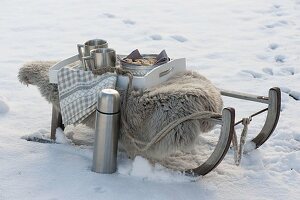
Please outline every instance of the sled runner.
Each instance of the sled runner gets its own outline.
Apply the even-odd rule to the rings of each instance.
[[[267,115],[266,120],[262,129],[251,141],[255,144],[256,148],[259,148],[263,143],[267,141],[275,129],[279,119],[280,114],[281,100],[281,93],[279,88],[275,87],[270,89],[268,97],[262,96],[257,96],[244,93],[235,92],[231,91],[221,90],[221,94],[224,96],[262,103],[269,105],[267,108],[257,112],[253,114],[248,118],[251,118],[266,111],[268,112]],[[234,135],[234,126],[242,122],[241,121],[235,122],[235,109],[229,107],[223,109],[222,114],[222,118],[218,119],[209,119],[221,125],[221,131],[218,142],[213,152],[209,158],[200,166],[194,169],[186,170],[186,174],[197,175],[204,175],[208,173],[214,169],[222,161],[228,150]]]

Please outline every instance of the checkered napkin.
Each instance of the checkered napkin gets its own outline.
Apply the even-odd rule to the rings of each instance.
[[[58,71],[58,84],[59,98],[62,117],[63,123],[65,125],[71,125],[69,124],[77,125],[96,110],[97,98],[98,93],[103,89],[108,88],[115,88],[117,77],[117,75],[113,73],[106,73],[102,75],[95,75],[90,71],[86,71],[75,69],[65,67]]]

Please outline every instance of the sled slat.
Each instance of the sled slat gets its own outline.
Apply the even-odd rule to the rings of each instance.
[[[240,99],[252,101],[257,102],[268,104],[269,104],[269,100],[268,97],[252,95],[253,94],[249,94],[238,92],[226,90],[221,90],[221,94],[224,96],[226,96]]]

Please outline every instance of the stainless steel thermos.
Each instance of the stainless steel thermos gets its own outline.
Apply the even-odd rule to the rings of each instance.
[[[95,137],[93,157],[92,171],[99,173],[103,173],[107,174],[114,173],[116,170],[117,153],[118,141],[119,128],[120,108],[120,95],[116,90],[112,89],[103,89],[98,96],[98,102],[96,114],[95,129]]]

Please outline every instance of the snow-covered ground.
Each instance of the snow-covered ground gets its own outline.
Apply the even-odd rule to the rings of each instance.
[[[262,1],[214,0],[156,0],[150,1],[122,0],[85,0],[40,0],[1,0],[0,5],[0,175],[0,199],[8,200],[13,199],[149,199],[298,199],[300,195],[300,99],[300,0],[266,0]],[[119,154],[118,173],[111,175],[102,175],[91,172],[92,145],[71,145],[58,130],[62,144],[46,144],[27,141],[21,138],[29,134],[42,135],[49,134],[50,129],[51,107],[40,95],[35,86],[26,87],[18,82],[16,75],[23,63],[34,60],[58,60],[76,54],[76,44],[92,38],[105,38],[118,53],[126,54],[137,48],[146,53],[156,53],[165,48],[171,57],[187,57],[189,68],[198,71],[210,79],[219,87],[267,96],[269,87],[277,86],[282,89],[282,109],[280,121],[272,137],[260,148],[244,156],[240,167],[234,166],[231,149],[220,165],[210,174],[195,180],[159,166],[152,167],[145,159],[138,157],[133,162],[126,159],[124,155]],[[239,118],[263,107],[263,105],[224,98],[225,106],[234,106]],[[73,130],[79,139],[92,141],[92,131],[80,127]],[[250,126],[250,136],[262,127],[263,117],[259,117]]]

